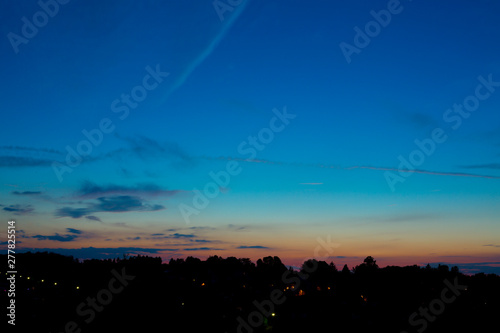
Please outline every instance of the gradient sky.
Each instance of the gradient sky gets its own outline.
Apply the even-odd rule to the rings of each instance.
[[[0,0],[1,44],[0,219],[5,227],[0,232],[4,249],[8,219],[16,219],[18,251],[51,250],[81,258],[145,254],[164,258],[213,255],[257,258],[278,254],[286,264],[298,266],[305,259],[317,256],[318,238],[336,243],[334,249],[320,255],[338,266],[359,264],[368,255],[374,256],[380,266],[447,263],[461,267],[463,272],[500,272],[500,4],[495,1],[415,1],[150,1],[47,1],[46,11],[35,1],[16,2]],[[222,174],[230,170],[216,187],[210,174]],[[92,143],[84,133],[94,135]]]

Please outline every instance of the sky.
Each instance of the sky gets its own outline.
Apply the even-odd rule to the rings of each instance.
[[[255,259],[278,255],[286,265],[297,266],[312,257],[352,267],[372,255],[379,265],[457,265],[464,273],[500,273],[500,40],[499,3],[495,1],[441,1],[438,6],[430,0],[350,1],[303,0],[135,1],[56,0],[15,2],[0,0],[0,85],[0,194],[1,248],[6,249],[8,220],[16,220],[16,251],[52,251],[81,258],[102,258],[141,254],[171,258],[227,256]]]

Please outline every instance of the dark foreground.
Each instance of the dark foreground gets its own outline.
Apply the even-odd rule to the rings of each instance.
[[[500,276],[477,274],[473,276],[462,275],[455,267],[423,268],[415,266],[378,268],[371,256],[354,269],[338,271],[335,265],[311,260],[305,262],[300,272],[293,271],[283,265],[278,257],[265,257],[255,264],[246,259],[211,257],[204,262],[192,257],[163,264],[160,258],[144,257],[131,257],[126,259],[77,261],[72,258],[49,253],[26,253],[15,256],[18,269],[15,284],[15,328],[7,323],[10,285],[4,277],[0,283],[0,292],[3,305],[2,326],[17,332],[234,332],[441,332],[498,332],[498,315],[500,311]],[[3,265],[1,276],[7,276]],[[0,260],[7,262],[6,256],[0,256]]]

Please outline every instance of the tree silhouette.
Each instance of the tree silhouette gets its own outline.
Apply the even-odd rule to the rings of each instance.
[[[371,256],[367,256],[364,260],[364,262],[367,266],[372,267],[378,268],[378,266],[376,264],[376,260]]]
[[[369,255],[352,273],[346,264],[339,273],[334,264],[314,259],[305,260],[299,271],[286,267],[278,256],[269,256],[259,259],[256,266],[249,258],[211,256],[204,260],[192,257],[173,259],[163,264],[160,258],[139,256],[114,259],[78,261],[72,258],[48,253],[24,253],[15,256],[22,263],[16,283],[16,309],[28,319],[16,323],[23,331],[56,332],[64,331],[67,322],[74,320],[82,332],[137,331],[152,331],[163,323],[166,330],[189,332],[211,331],[234,332],[278,332],[317,331],[334,321],[338,332],[416,332],[421,326],[409,327],[409,318],[414,312],[420,315],[414,319],[422,322],[419,309],[431,308],[443,294],[449,302],[453,298],[453,304],[444,304],[446,313],[437,320],[427,323],[426,333],[441,332],[487,331],[488,326],[493,326],[500,311],[500,277],[492,274],[463,275],[455,265],[450,269],[443,264],[438,268],[414,266],[389,266],[379,269],[374,258]],[[96,313],[96,319],[87,324],[88,315],[77,315],[76,308],[90,300],[95,300],[103,310]],[[126,276],[135,276],[122,289],[117,274],[122,274],[124,268]],[[8,290],[9,286],[0,281],[0,287]],[[79,308],[89,314],[92,307]],[[468,286],[465,288],[447,286],[446,279],[453,286]],[[250,326],[240,326],[243,319]],[[0,260],[7,260],[5,255],[0,255]]]
[[[376,271],[379,268],[376,262],[372,256],[369,256],[364,259],[363,263],[359,265],[354,268],[354,272],[357,274],[361,274],[372,273]]]

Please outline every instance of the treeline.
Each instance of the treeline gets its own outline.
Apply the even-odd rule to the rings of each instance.
[[[335,264],[311,259],[304,262],[300,270],[294,270],[284,265],[278,257],[265,257],[254,262],[246,258],[212,256],[205,260],[192,257],[171,260],[164,264],[160,258],[139,256],[102,260],[79,261],[71,257],[46,252],[17,254],[16,259],[18,270],[16,285],[16,328],[41,332],[138,332],[158,331],[157,326],[168,332],[198,332],[205,330],[216,332],[296,332],[328,329],[337,332],[458,332],[486,330],[500,311],[500,277],[493,274],[468,276],[459,272],[458,268],[441,265],[437,268],[413,266],[379,268],[374,258],[368,257],[356,267],[338,269]],[[8,289],[5,279],[0,286],[0,293],[6,293]],[[6,256],[0,256],[0,260],[7,262]]]

